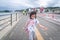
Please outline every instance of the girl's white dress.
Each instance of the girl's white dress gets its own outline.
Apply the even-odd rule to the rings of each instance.
[[[36,24],[40,23],[39,22],[38,19],[32,19],[34,20],[30,19],[28,21],[28,26],[29,36],[29,40],[33,40],[33,33],[31,32],[35,32],[34,28],[36,28]]]

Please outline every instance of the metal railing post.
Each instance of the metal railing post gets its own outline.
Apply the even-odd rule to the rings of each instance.
[[[11,15],[11,27],[12,25],[12,13]]]
[[[16,22],[17,20],[17,12],[16,14]]]

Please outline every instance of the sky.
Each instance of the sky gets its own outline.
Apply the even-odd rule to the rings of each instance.
[[[28,8],[41,7],[60,7],[60,0],[0,0],[0,10],[9,10],[7,9],[14,10],[19,10]]]

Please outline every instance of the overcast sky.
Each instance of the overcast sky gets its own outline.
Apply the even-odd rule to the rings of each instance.
[[[60,7],[60,0],[0,0],[0,10],[9,9],[15,9],[13,10],[18,9],[23,9],[27,8],[40,7]]]

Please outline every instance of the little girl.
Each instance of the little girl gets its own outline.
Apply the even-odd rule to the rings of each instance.
[[[47,28],[43,26],[40,24],[39,23],[38,19],[36,17],[36,13],[37,12],[33,11],[30,13],[30,17],[27,21],[25,26],[25,30],[29,33],[29,40],[33,40],[33,32],[35,32],[34,28],[36,28],[36,24],[37,24],[42,28],[46,30]]]

